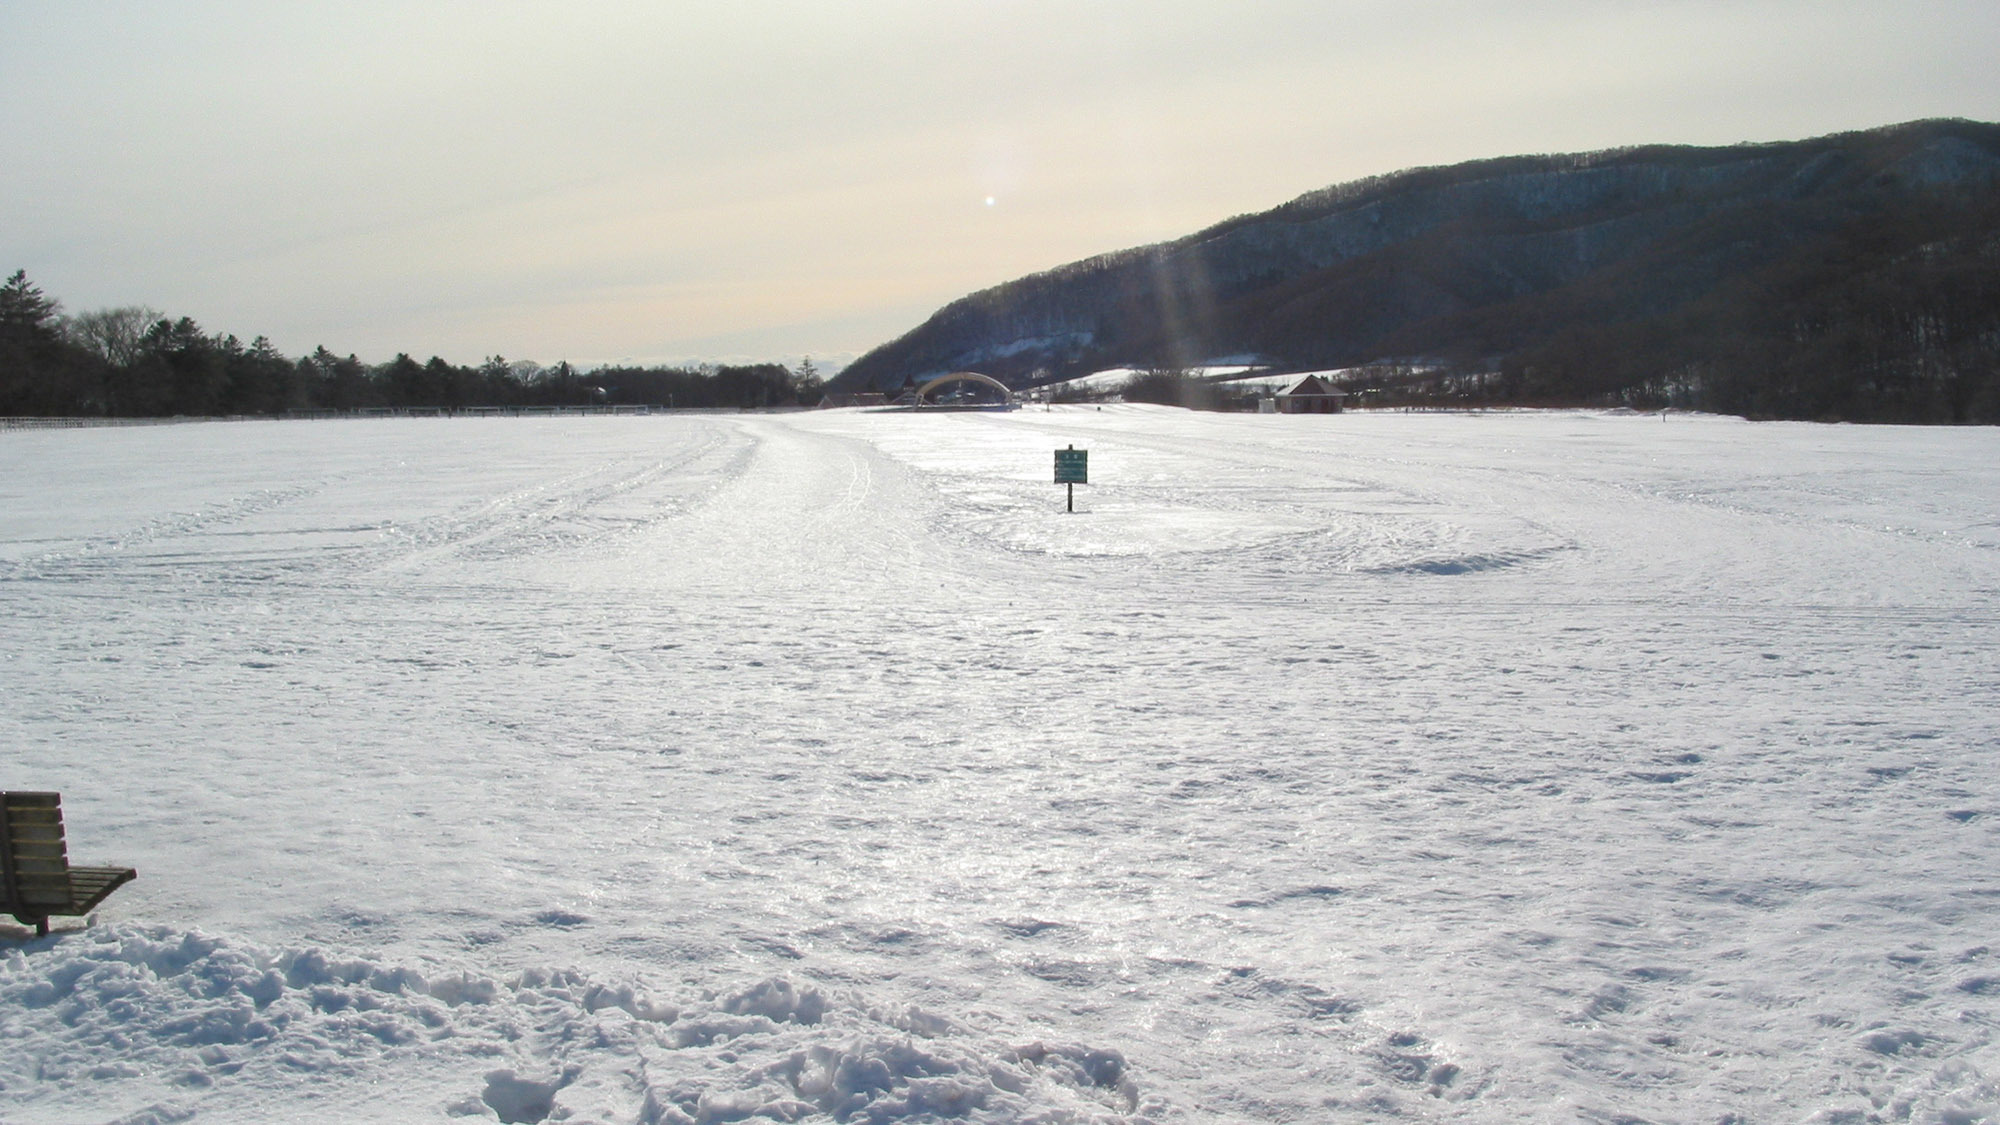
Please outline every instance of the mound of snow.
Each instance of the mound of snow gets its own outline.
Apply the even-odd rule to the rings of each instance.
[[[1154,1114],[1120,1053],[1073,1044],[1006,1042],[934,1013],[890,1007],[793,979],[775,978],[668,1000],[632,982],[607,982],[567,970],[529,971],[504,978],[399,965],[312,949],[274,950],[203,932],[121,924],[25,943],[0,957],[0,1095],[11,1108],[7,1121],[258,1120],[279,1107],[315,1100],[338,1106],[341,1119],[405,1119],[413,1113],[513,1122],[577,1120],[685,1125],[742,1120],[1139,1122]]]

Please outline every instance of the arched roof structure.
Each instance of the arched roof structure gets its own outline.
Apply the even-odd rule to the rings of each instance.
[[[934,378],[919,387],[913,403],[920,408],[930,404],[926,401],[936,389],[953,382],[969,382],[989,386],[999,391],[1001,405],[1011,405],[1014,399],[1010,388],[998,380],[978,372],[958,371]]]

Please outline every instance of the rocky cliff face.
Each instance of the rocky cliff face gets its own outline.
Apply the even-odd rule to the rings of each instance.
[[[1218,356],[1251,354],[1293,368],[1356,364],[1391,355],[1453,356],[1491,365],[1565,330],[1669,314],[1699,303],[1730,283],[1857,224],[1894,223],[1903,212],[1949,196],[1974,209],[2000,185],[2000,126],[1938,120],[1797,142],[1712,148],[1658,146],[1579,155],[1518,157],[1407,171],[1312,192],[1265,213],[1236,218],[1183,239],[1089,259],[972,294],[942,308],[921,326],[861,357],[835,380],[838,389],[888,389],[944,371],[975,369],[1020,386],[1112,366],[1184,366]]]

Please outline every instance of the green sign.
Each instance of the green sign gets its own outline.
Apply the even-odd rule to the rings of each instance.
[[[1079,450],[1072,448],[1054,450],[1054,483],[1067,484],[1088,483],[1087,460],[1087,450]]]

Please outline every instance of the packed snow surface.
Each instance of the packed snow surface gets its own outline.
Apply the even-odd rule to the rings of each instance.
[[[75,861],[135,865],[140,879],[46,939],[0,924],[0,1119],[3,1123],[323,1120],[1034,1122],[1990,1121],[2000,1099],[2000,432],[1579,414],[1221,416],[1133,406],[1044,411],[275,422],[0,433],[0,787],[62,791]],[[1065,515],[1050,451],[1087,448],[1092,481]]]

